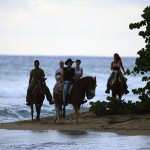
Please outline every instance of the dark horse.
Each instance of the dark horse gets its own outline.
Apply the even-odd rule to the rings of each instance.
[[[84,77],[78,80],[73,83],[73,86],[69,95],[68,96],[67,102],[70,104],[72,104],[74,109],[75,113],[76,122],[78,122],[79,112],[81,104],[83,104],[85,97],[86,95],[87,99],[91,99],[95,96],[96,82],[96,77],[86,76],[88,77]],[[58,92],[55,90],[54,89],[53,95],[56,111],[56,115],[54,121],[55,123],[57,119],[58,121],[59,123],[60,121],[60,117],[62,106],[64,105],[63,102],[63,97],[62,92]]]
[[[119,75],[119,71],[117,70],[115,70],[113,71],[114,77],[111,82],[110,86],[112,93],[112,97],[117,98],[117,95],[119,99],[121,99],[123,94],[124,94],[123,82],[122,81],[120,76]]]
[[[41,107],[43,103],[45,96],[45,88],[46,84],[45,82],[46,78],[39,80],[35,86],[32,92],[31,99],[31,113],[32,119],[33,121],[33,117],[34,111],[33,106],[35,105],[36,110],[37,114],[37,115],[36,119],[39,120],[40,120],[40,117]]]

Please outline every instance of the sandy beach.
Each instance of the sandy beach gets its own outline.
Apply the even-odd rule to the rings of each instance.
[[[112,132],[120,134],[129,135],[150,135],[150,115],[122,115],[104,116],[98,117],[94,114],[90,112],[83,112],[82,114],[81,112],[79,119],[79,123],[77,123],[72,119],[73,115],[71,114],[61,118],[61,122],[59,123],[53,123],[54,117],[49,117],[43,118],[42,117],[40,121],[34,120],[29,120],[13,122],[5,123],[0,123],[0,129],[17,130],[82,130],[87,131],[106,132]]]

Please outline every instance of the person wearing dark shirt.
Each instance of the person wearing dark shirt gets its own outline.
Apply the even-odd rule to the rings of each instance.
[[[67,95],[68,89],[72,82],[73,82],[75,75],[76,77],[75,70],[76,69],[72,68],[72,64],[75,62],[70,58],[66,60],[65,65],[66,65],[68,66],[64,68],[62,72],[62,83],[64,87],[63,92],[63,102],[66,103],[67,103]]]

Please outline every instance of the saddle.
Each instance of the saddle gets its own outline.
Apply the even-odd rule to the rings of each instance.
[[[115,78],[112,78],[111,82],[110,80],[110,85],[113,85],[115,81]],[[122,83],[122,81],[121,77],[118,77],[119,82]]]
[[[53,89],[54,92],[57,93],[62,94],[63,92],[63,84],[61,83],[56,83]],[[68,91],[68,96],[70,94],[73,86],[73,83],[69,86]]]

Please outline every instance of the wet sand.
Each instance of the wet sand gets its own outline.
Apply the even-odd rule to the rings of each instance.
[[[106,116],[102,116],[98,117],[94,114],[89,112],[84,112],[80,114],[79,119],[79,123],[76,123],[74,119],[72,114],[68,115],[64,118],[64,117],[61,118],[61,122],[59,123],[53,123],[54,117],[49,117],[43,118],[39,121],[35,120],[27,120],[14,122],[6,123],[0,123],[0,129],[17,130],[66,130],[74,130],[87,131],[106,132],[112,132],[120,134],[129,135],[150,135],[150,115],[120,115]]]

